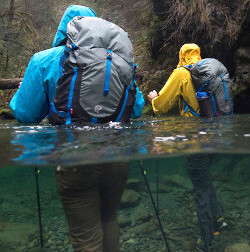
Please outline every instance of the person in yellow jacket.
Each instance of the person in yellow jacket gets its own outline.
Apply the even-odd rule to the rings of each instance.
[[[212,243],[214,236],[220,233],[227,225],[223,216],[223,210],[219,202],[218,202],[216,194],[212,184],[211,177],[209,169],[214,157],[206,154],[196,154],[187,156],[186,164],[193,187],[195,201],[201,238],[197,240],[196,247],[198,251],[208,251],[208,250]],[[159,94],[154,90],[148,94],[148,99],[151,103],[155,114],[158,115],[163,114],[168,112],[179,98],[179,105],[180,115],[188,117],[200,114],[199,113],[199,105],[196,96],[196,92],[192,82],[191,75],[188,69],[182,66],[193,64],[201,59],[199,46],[195,44],[184,44],[179,51],[179,63],[177,67],[170,76],[166,83],[159,93]]]
[[[152,104],[153,110],[156,115],[167,113],[169,111],[179,98],[179,105],[180,115],[188,117],[200,114],[199,113],[199,105],[196,96],[196,92],[194,86],[193,87],[190,71],[181,66],[193,64],[200,60],[201,60],[199,45],[193,44],[184,44],[181,48],[179,52],[179,63],[177,67],[170,76],[166,83],[159,93],[159,94],[154,90],[148,94],[148,99]]]

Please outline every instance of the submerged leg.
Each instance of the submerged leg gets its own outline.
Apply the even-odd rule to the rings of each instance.
[[[119,203],[127,181],[129,167],[129,163],[115,163],[113,164],[109,164],[109,167],[106,168],[103,181],[102,182],[100,190],[101,204],[101,214],[103,233],[103,252],[119,252],[119,227],[117,219],[117,211]]]
[[[217,199],[215,191],[213,187],[211,178],[209,168],[211,161],[211,156],[204,154],[198,154],[187,157],[187,166],[191,181],[192,181],[194,193],[194,198],[196,206],[196,210],[198,218],[199,227],[200,229],[202,241],[206,248],[211,245],[216,229],[215,224],[217,220],[223,213],[222,209]]]
[[[100,178],[99,170],[92,166],[91,168],[87,167],[80,167],[76,170],[68,168],[68,171],[56,171],[56,182],[62,201],[69,228],[71,242],[75,252],[103,252],[103,235],[101,223],[100,208],[100,197],[98,185]]]

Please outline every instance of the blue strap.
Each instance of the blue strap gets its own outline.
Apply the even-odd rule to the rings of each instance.
[[[59,68],[60,74],[63,75],[63,64],[64,60],[68,57],[70,52],[75,50],[79,48],[73,43],[71,44],[71,48],[66,48],[63,52],[60,59]]]
[[[107,52],[107,58],[106,73],[105,77],[104,90],[104,96],[108,95],[109,91],[109,82],[110,78],[111,66],[112,54],[111,50],[108,49]]]
[[[130,86],[127,86],[126,91],[126,92],[123,104],[120,112],[115,121],[115,122],[119,122],[120,119],[123,113],[127,102],[129,89],[130,89]]]
[[[63,64],[64,60],[69,56],[67,54],[66,56],[66,51],[64,51],[61,56],[59,66],[60,75],[63,75]]]
[[[187,109],[189,109],[192,115],[193,114],[195,116],[199,116],[193,109],[193,108],[186,103],[180,95],[180,98],[183,103],[185,107],[184,113],[188,112],[187,111]]]
[[[96,124],[98,122],[98,118],[94,117],[92,117],[91,120],[92,123]]]
[[[74,74],[72,78],[71,83],[68,102],[67,108],[67,112],[69,115],[67,118],[67,120],[65,124],[67,125],[71,124],[71,110],[73,98],[74,88],[75,84],[78,71],[78,69],[76,66],[74,69]]]
[[[227,92],[225,81],[223,77],[223,75],[220,75],[221,78],[223,83],[225,93],[226,99],[226,100],[230,100],[229,99]]]
[[[217,116],[216,105],[215,100],[213,94],[209,94],[211,95],[211,97],[213,105],[214,112],[214,116]]]
[[[193,67],[193,65],[191,64],[185,66],[189,69],[192,69]]]
[[[206,97],[210,95],[206,92],[196,92],[196,98],[200,99]]]
[[[50,106],[50,110],[49,115],[50,115],[52,110],[61,117],[65,117],[66,118],[70,117],[70,113],[62,111],[58,111],[55,106],[54,103],[55,102],[51,102]]]
[[[125,107],[127,103],[128,95],[128,93],[130,89],[130,87],[132,91],[135,81],[135,75],[133,75],[131,87],[129,86],[127,86],[126,91],[126,92],[123,104],[120,112],[115,121],[115,122],[119,122],[120,119],[124,111]],[[137,65],[136,66],[137,68]]]

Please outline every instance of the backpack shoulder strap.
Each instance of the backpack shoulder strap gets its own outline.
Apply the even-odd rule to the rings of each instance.
[[[190,70],[188,71],[192,70],[193,66],[192,64],[188,65],[180,66],[183,67],[188,70]]]
[[[182,96],[180,96],[180,98],[183,103],[185,107],[184,113],[187,113],[187,110],[188,108],[192,115],[193,114],[194,116],[198,116],[200,115],[196,113],[192,107],[185,102]]]

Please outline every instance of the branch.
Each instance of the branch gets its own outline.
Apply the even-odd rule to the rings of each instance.
[[[0,90],[3,89],[14,89],[18,88],[19,84],[22,80],[22,78],[16,78],[14,79],[0,79]]]

